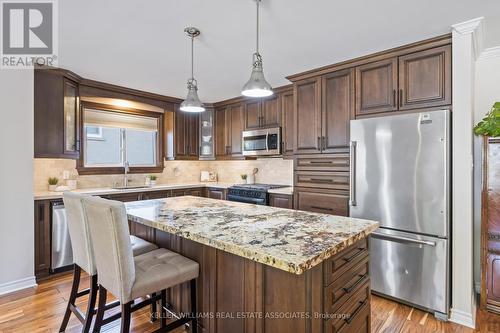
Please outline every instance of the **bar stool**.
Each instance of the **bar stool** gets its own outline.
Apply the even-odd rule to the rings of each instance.
[[[84,210],[88,221],[98,274],[99,292],[100,296],[94,331],[99,331],[101,326],[101,319],[104,313],[105,297],[107,290],[120,300],[121,308],[121,333],[129,332],[130,326],[131,313],[149,304],[153,298],[147,299],[139,303],[133,303],[134,299],[157,292],[161,292],[161,328],[154,332],[167,332],[190,322],[191,332],[197,332],[196,306],[196,279],[199,274],[199,267],[198,263],[169,250],[161,248],[141,255],[134,258],[129,239],[128,220],[124,204],[120,202],[98,198],[90,197],[83,199]],[[191,316],[185,316],[167,325],[166,320],[166,289],[183,283],[190,280],[191,304]]]
[[[82,199],[90,196],[68,192],[63,194],[63,199],[65,206],[67,217],[68,228],[71,240],[74,262],[73,282],[67,306],[59,332],[64,332],[72,312],[83,325],[82,332],[89,332],[93,316],[96,312],[95,307],[98,289],[97,281],[98,281],[94,255],[91,244],[90,234],[87,221],[84,213]],[[151,251],[157,249],[157,246],[140,238],[134,236],[130,236],[129,240],[134,255],[141,255]],[[82,270],[88,273],[91,279],[90,288],[78,291],[80,282],[81,272]],[[89,294],[87,310],[85,315],[75,304],[77,298]],[[108,309],[119,304],[116,302],[107,305]],[[157,312],[153,306],[152,311]]]

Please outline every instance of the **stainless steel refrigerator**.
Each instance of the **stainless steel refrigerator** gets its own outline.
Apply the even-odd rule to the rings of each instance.
[[[435,313],[436,317],[447,318],[450,301],[450,286],[449,282],[450,260],[450,113],[446,110],[354,120],[350,122],[351,146],[351,187],[350,216],[380,221],[380,227],[370,238],[371,281],[373,291],[411,304]]]

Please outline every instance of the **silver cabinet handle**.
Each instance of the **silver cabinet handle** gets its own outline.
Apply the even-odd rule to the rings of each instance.
[[[388,240],[401,241],[399,242],[413,243],[423,245],[427,245],[435,247],[437,243],[430,241],[420,240],[402,236],[390,235],[378,233],[371,233],[372,237],[377,238]]]
[[[355,184],[356,178],[356,141],[351,141],[350,144],[349,169],[349,186],[350,184],[349,191],[349,204],[352,206],[356,206],[356,182]]]
[[[269,151],[269,132],[267,132],[266,135],[266,151]]]

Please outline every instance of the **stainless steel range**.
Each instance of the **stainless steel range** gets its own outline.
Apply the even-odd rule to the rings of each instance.
[[[281,185],[259,184],[242,184],[240,185],[236,185],[229,187],[227,196],[227,200],[232,201],[257,204],[260,205],[269,205],[269,197],[268,190],[273,189],[286,187],[289,185]]]

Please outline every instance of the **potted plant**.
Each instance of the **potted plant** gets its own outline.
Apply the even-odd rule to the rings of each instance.
[[[490,111],[474,128],[474,134],[489,137],[500,137],[500,102],[495,102]]]
[[[241,174],[240,176],[243,181],[243,183],[246,183],[247,179],[247,174]]]
[[[48,180],[48,187],[49,191],[55,191],[57,187],[59,180],[57,177],[50,177]]]
[[[156,185],[157,177],[156,175],[150,175],[149,177],[150,181],[150,185],[153,186],[155,186]]]

